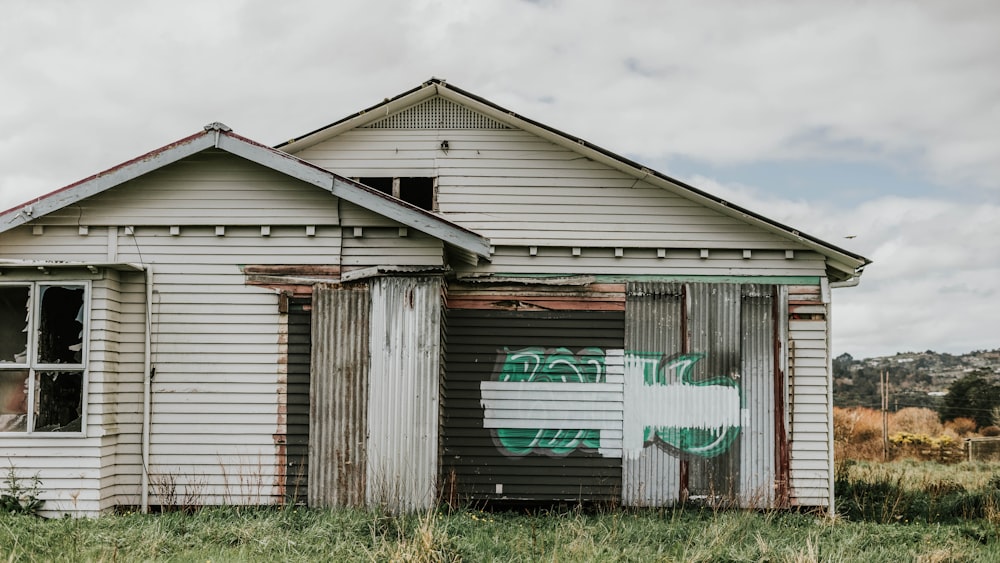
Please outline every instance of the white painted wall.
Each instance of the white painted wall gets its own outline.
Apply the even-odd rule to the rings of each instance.
[[[789,326],[790,356],[789,360],[790,382],[790,417],[791,421],[790,448],[791,492],[793,504],[804,506],[828,506],[832,476],[830,472],[831,458],[830,444],[831,422],[829,418],[830,400],[828,389],[827,324],[825,320],[790,320]]]
[[[295,264],[344,265],[416,264],[442,266],[442,242],[412,230],[400,233],[401,226],[348,203],[350,241],[341,240],[340,201],[326,192],[229,155],[208,151],[113,189],[50,216],[0,235],[0,259],[149,263],[155,268],[152,327],[153,398],[150,455],[151,503],[203,504],[208,503],[251,504],[279,502],[278,471],[279,396],[284,367],[279,364],[281,341],[277,294],[271,289],[246,285],[242,265]],[[145,317],[145,274],[102,270],[96,277],[91,295],[92,341],[88,395],[89,426],[86,437],[0,437],[0,457],[9,457],[24,475],[40,474],[49,513],[92,514],[116,505],[140,504],[142,394]],[[261,226],[271,226],[269,236],[262,236]],[[354,237],[354,225],[362,228],[361,236]]]
[[[707,208],[520,130],[413,130],[355,129],[298,152],[296,156],[346,176],[434,176],[438,177],[440,213],[447,218],[490,238],[496,246],[554,246],[741,249],[800,249],[805,247]],[[443,140],[450,142],[447,153],[439,147]]]

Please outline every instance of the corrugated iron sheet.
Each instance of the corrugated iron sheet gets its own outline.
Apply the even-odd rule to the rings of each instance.
[[[320,286],[314,289],[313,298],[311,383],[310,388],[311,413],[309,427],[309,459],[308,502],[311,507],[361,506],[365,502],[366,479],[366,445],[369,375],[369,292],[366,287]]]
[[[653,282],[633,282],[628,284],[625,329],[625,345],[628,353],[640,355],[659,364],[659,359],[675,357],[684,351],[684,285],[675,283]],[[643,448],[639,456],[625,456],[623,463],[623,483],[622,496],[625,506],[661,506],[673,504],[678,500],[680,489],[680,459],[676,454],[656,445]],[[637,379],[642,374],[626,373],[626,377]]]
[[[740,286],[731,284],[711,284],[693,283],[688,285],[688,333],[690,352],[705,355],[694,367],[692,382],[701,383],[722,379],[740,380],[741,376],[741,295]],[[720,454],[710,457],[693,456],[689,458],[687,492],[692,497],[702,497],[712,501],[736,498],[739,486],[740,464],[740,444],[738,440],[733,442]],[[731,430],[721,427],[709,429],[713,438],[724,439],[722,434]],[[713,418],[724,419],[732,414],[730,412],[712,412]],[[713,409],[728,407],[723,405],[712,405]]]
[[[646,420],[642,454],[630,455],[626,445],[623,466],[623,503],[630,505],[663,505],[693,497],[714,504],[738,503],[743,506],[774,506],[784,435],[778,431],[784,415],[775,404],[783,389],[780,364],[775,364],[782,339],[782,326],[775,323],[784,310],[781,289],[769,285],[634,283],[628,285],[626,316],[626,355],[625,434],[629,434],[629,418]],[[628,388],[642,385],[633,398]]]
[[[776,416],[780,416],[781,410],[776,412],[774,387],[776,378],[775,315],[781,310],[775,306],[777,294],[775,286],[765,285],[743,285],[742,290],[741,346],[742,356],[740,373],[744,402],[743,426],[740,437],[740,464],[739,499],[742,506],[763,508],[774,506],[776,491],[776,467],[777,451]]]
[[[413,277],[384,277],[371,280],[371,325],[370,340],[371,364],[368,427],[367,501],[397,511],[404,511],[429,508],[435,500],[435,484],[437,479],[440,339],[441,278],[432,276]]]

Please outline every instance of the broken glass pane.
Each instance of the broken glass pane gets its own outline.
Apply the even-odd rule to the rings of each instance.
[[[28,398],[28,370],[0,370],[0,432],[24,432],[27,428]]]
[[[36,372],[35,430],[39,432],[81,432],[82,401],[83,393],[83,372]]]
[[[28,305],[30,290],[29,286],[0,286],[0,363],[14,363],[23,364],[27,363],[28,315]]]
[[[84,289],[78,286],[40,286],[41,300],[39,315],[37,359],[39,363],[48,364],[64,363],[69,364],[82,364],[83,299]]]

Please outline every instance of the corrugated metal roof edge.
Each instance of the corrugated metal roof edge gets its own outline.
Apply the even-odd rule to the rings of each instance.
[[[0,233],[24,224],[191,155],[210,148],[217,148],[328,190],[338,197],[345,197],[355,203],[484,258],[489,258],[489,240],[471,230],[432,213],[327,170],[280,150],[234,133],[222,123],[213,123],[204,127],[203,131],[193,134],[6,210],[0,213]],[[38,211],[33,208],[40,204],[44,207]]]
[[[376,110],[433,87],[435,93],[440,94],[442,90],[456,93],[479,104],[486,106],[504,115],[498,116],[505,121],[517,121],[548,132],[576,145],[587,148],[637,171],[670,183],[696,196],[733,211],[755,221],[771,226],[786,235],[802,242],[811,243],[839,256],[829,256],[843,263],[843,267],[837,269],[851,274],[846,268],[852,268],[856,275],[860,275],[862,269],[873,262],[870,259],[798,230],[697,188],[691,185],[645,166],[602,147],[511,111],[475,94],[450,84],[444,79],[432,78],[416,87],[330,124],[275,146],[281,148],[299,142],[350,121],[369,114]],[[382,116],[371,116],[374,119]]]

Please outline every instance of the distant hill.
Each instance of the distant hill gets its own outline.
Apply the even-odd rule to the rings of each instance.
[[[890,409],[894,411],[907,407],[921,407],[936,408],[940,399],[952,382],[966,374],[979,370],[1000,382],[1000,349],[975,351],[958,355],[930,351],[897,353],[896,355],[855,360],[850,354],[843,354],[833,360],[834,390],[834,405],[843,407],[860,406],[880,408],[881,404],[879,384],[881,371],[888,370],[890,383]]]

